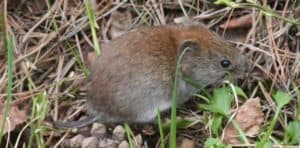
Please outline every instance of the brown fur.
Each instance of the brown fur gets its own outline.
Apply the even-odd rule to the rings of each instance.
[[[94,116],[101,122],[151,122],[155,119],[157,108],[163,111],[171,107],[171,97],[176,65],[179,56],[184,48],[191,48],[186,53],[181,63],[178,91],[179,103],[180,104],[188,100],[190,94],[197,90],[182,80],[182,76],[186,75],[203,86],[214,84],[223,79],[228,71],[232,72],[234,76],[243,75],[247,69],[247,63],[245,57],[240,54],[238,50],[231,46],[214,33],[203,27],[194,25],[186,26],[173,26],[143,27],[135,30],[119,37],[104,45],[103,44],[101,56],[97,58],[92,66],[89,81],[87,93],[87,101]],[[233,64],[228,68],[223,68],[220,63],[222,59],[228,59]]]

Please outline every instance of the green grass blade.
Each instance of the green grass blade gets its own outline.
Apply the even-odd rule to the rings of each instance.
[[[71,49],[73,57],[75,58],[77,64],[84,74],[86,76],[88,76],[89,72],[88,68],[87,68],[81,59],[79,53],[74,46],[73,46],[67,41],[65,42],[67,47]]]
[[[189,48],[185,48],[180,55],[178,60],[177,63],[176,67],[174,83],[172,93],[172,100],[171,117],[170,134],[170,141],[169,139],[170,148],[176,148],[176,121],[177,101],[177,95],[178,79],[179,69],[181,61],[185,53]]]
[[[300,25],[300,21],[299,21],[295,19],[285,18],[287,17],[282,16],[275,11],[271,9],[268,7],[260,5],[254,2],[240,3],[233,2],[232,0],[218,0],[214,2],[214,3],[218,5],[226,5],[233,8],[255,8],[262,12],[265,16],[270,16],[275,17],[289,23],[297,25]]]
[[[245,134],[242,129],[241,129],[239,125],[236,121],[237,120],[232,119],[234,120],[231,121],[237,131],[238,131],[240,138],[244,143],[249,145],[250,144]]]
[[[45,146],[45,144],[43,136],[44,134],[43,135],[44,130],[45,130],[43,126],[43,122],[48,113],[48,107],[49,101],[46,92],[41,92],[40,94],[33,98],[33,103],[30,121],[30,136],[29,141],[28,148],[32,148],[33,142],[35,142],[34,145],[40,148],[44,148]]]
[[[268,141],[268,140],[272,133],[276,123],[277,119],[279,116],[281,109],[286,105],[292,100],[291,96],[290,96],[286,93],[281,91],[277,91],[276,94],[273,95],[273,99],[275,100],[277,106],[276,107],[276,111],[274,116],[271,122],[271,123],[268,128],[266,133],[263,137],[261,141],[258,143],[257,147],[259,148],[263,148]]]
[[[4,125],[5,125],[7,116],[8,116],[10,105],[12,98],[12,94],[13,76],[13,56],[14,44],[13,39],[14,39],[12,35],[10,35],[8,41],[6,40],[7,38],[5,37],[5,41],[4,46],[8,45],[7,46],[7,59],[8,67],[7,71],[8,79],[7,92],[7,96],[5,108],[4,116],[3,120],[1,124],[0,135],[0,146],[2,142],[2,141]]]
[[[264,148],[264,146],[268,141],[268,140],[271,135],[273,130],[276,123],[276,121],[279,115],[280,111],[281,108],[277,108],[276,111],[275,115],[272,120],[270,126],[269,126],[267,131],[265,135],[263,136],[262,140],[258,143],[257,148]]]
[[[94,49],[97,55],[99,56],[101,52],[97,37],[96,30],[97,27],[98,29],[98,26],[96,22],[95,15],[93,9],[92,10],[91,5],[89,1],[90,0],[85,0],[85,6],[87,15],[88,15],[90,27],[92,35],[93,42],[94,46]]]
[[[133,139],[134,135],[132,131],[127,123],[124,124],[124,125],[128,140],[130,148],[134,148],[134,145],[132,141],[133,141]]]
[[[158,123],[160,138],[160,143],[161,141],[160,146],[160,148],[165,148],[164,138],[163,127],[161,119],[161,115],[159,109],[157,109],[157,115]]]

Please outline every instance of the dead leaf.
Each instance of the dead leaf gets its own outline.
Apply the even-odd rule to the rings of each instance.
[[[12,105],[9,110],[8,118],[6,119],[9,119],[5,122],[4,129],[3,133],[11,132],[12,131],[19,125],[23,123],[27,120],[27,115],[25,110],[20,110],[17,106],[13,105]],[[4,119],[5,105],[0,102],[0,109],[1,107],[0,114],[0,127],[2,124],[2,122]]]
[[[237,122],[246,135],[252,137],[259,133],[260,125],[262,124],[263,120],[263,114],[261,110],[260,99],[261,98],[257,97],[248,100],[240,107],[235,118],[236,122]],[[238,133],[234,126],[231,123],[225,130],[224,138],[224,142],[227,144],[241,144],[240,139],[239,141]]]
[[[110,20],[111,25],[110,32],[111,39],[113,39],[129,31],[131,27],[132,23],[132,15],[128,9],[127,9],[120,11],[116,11],[111,15]]]
[[[250,14],[242,16],[237,18],[232,18],[234,19],[229,20],[229,22],[226,22],[218,26],[223,29],[228,29],[243,28],[251,27],[252,23],[252,19],[253,15],[251,12]]]

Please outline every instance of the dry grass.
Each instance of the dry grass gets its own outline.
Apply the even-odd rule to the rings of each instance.
[[[300,52],[299,27],[265,15],[253,9],[232,9],[214,5],[207,1],[196,1],[188,0],[180,2],[168,0],[163,3],[152,0],[145,2],[138,2],[131,0],[127,2],[107,0],[98,1],[90,0],[95,9],[97,22],[99,26],[98,35],[100,42],[105,42],[113,37],[112,31],[116,25],[128,25],[120,31],[124,31],[142,25],[156,25],[173,23],[174,19],[180,22],[182,16],[189,16],[198,21],[202,22],[226,37],[233,36],[234,41],[249,57],[252,72],[245,82],[241,85],[248,94],[261,95],[263,107],[266,112],[266,120],[273,109],[274,103],[271,97],[273,91],[279,89],[289,92],[294,98],[293,103],[282,112],[285,118],[281,118],[281,124],[285,124],[286,120],[294,118],[296,99],[295,89],[300,86]],[[46,91],[50,102],[49,107],[49,116],[55,120],[62,120],[78,118],[83,113],[84,83],[85,76],[75,55],[79,57],[80,61],[86,61],[87,52],[93,48],[88,21],[83,2],[79,0],[54,1],[50,4],[37,0],[28,1],[8,0],[1,0],[9,2],[5,11],[7,19],[7,32],[14,34],[15,41],[14,58],[13,104],[20,106],[29,112],[32,98],[40,92]],[[234,18],[244,15],[248,14],[252,17],[251,27],[241,28],[248,30],[248,33],[240,34],[234,33],[239,27],[224,32],[219,26]],[[291,11],[296,7],[293,0],[268,2],[262,0],[263,5],[268,5],[274,10],[278,11],[282,16],[299,19],[300,13]],[[2,49],[0,52],[0,101],[4,102],[7,95],[6,89],[7,83],[7,72],[6,59]],[[183,130],[181,134],[192,139],[198,139],[197,145],[203,145],[204,137],[208,136],[204,127],[194,126],[192,128]],[[47,146],[54,145],[65,136],[57,134],[56,130],[48,130],[45,136]],[[120,7],[125,12],[130,10],[130,22],[119,22],[112,17],[112,13],[116,12]],[[186,109],[184,114],[198,118],[202,116]],[[280,135],[283,132],[279,130],[275,131]]]

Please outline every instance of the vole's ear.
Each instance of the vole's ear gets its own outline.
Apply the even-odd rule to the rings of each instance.
[[[193,40],[187,40],[183,41],[180,45],[178,50],[180,54],[181,53],[186,49],[188,48],[188,50],[192,50],[192,51],[196,50],[200,50],[198,49],[200,48],[197,42]]]
[[[182,73],[186,75],[191,76],[193,73],[193,69],[194,65],[195,65],[192,58],[196,56],[191,56],[198,52],[193,52],[199,50],[200,47],[199,46],[197,42],[193,40],[185,40],[180,44],[178,52],[179,52],[178,55],[181,56],[184,54],[182,59],[180,68]]]

